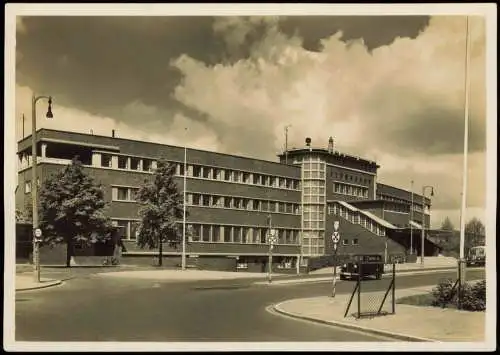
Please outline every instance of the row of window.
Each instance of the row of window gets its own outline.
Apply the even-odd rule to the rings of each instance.
[[[189,240],[195,242],[216,242],[229,243],[252,244],[268,244],[269,229],[265,227],[256,227],[220,225],[202,224],[190,224],[187,225]],[[286,245],[294,245],[299,244],[299,240],[300,231],[291,229],[274,228],[276,232],[277,244]]]
[[[222,208],[243,209],[243,210],[292,214],[300,214],[300,204],[268,200],[253,199],[237,197],[191,193],[187,193],[187,205]]]
[[[229,243],[252,244],[268,244],[269,229],[265,227],[250,227],[221,225],[199,224],[190,223],[186,225],[186,236],[190,242],[216,242]],[[124,231],[123,238],[127,240],[137,240],[140,225],[140,221],[136,220],[113,220],[113,225],[123,227]],[[288,245],[295,245],[299,244],[299,239],[300,231],[291,229],[274,228],[276,232],[277,244]]]
[[[188,193],[186,195],[188,205],[221,208],[242,209],[252,211],[271,212],[293,214],[300,214],[300,205],[295,203],[290,203],[277,201],[252,199],[236,197],[204,194]],[[112,199],[115,201],[121,201],[132,202],[136,201],[136,194],[139,188],[125,187],[112,187]]]
[[[377,194],[377,199],[394,202],[397,202],[405,204],[412,204],[407,200],[395,197],[389,195],[381,194]],[[420,212],[420,213],[423,211],[421,205],[419,204],[415,204],[414,202],[413,207],[413,211]]]
[[[331,177],[333,177],[336,179],[358,183],[367,185],[371,183],[371,179],[366,178],[355,175],[351,175],[346,173],[335,172],[331,171]]]
[[[336,182],[334,183],[333,184],[333,191],[338,194],[342,194],[347,195],[359,197],[368,198],[368,193],[369,189],[365,187],[357,186],[355,186],[348,184]]]
[[[381,225],[367,216],[362,213],[358,211],[353,211],[341,205],[337,204],[333,204],[328,207],[329,211],[329,214],[338,215],[354,224],[358,224],[378,235],[382,236],[386,235],[385,227]]]
[[[240,183],[249,184],[283,189],[296,190],[300,190],[300,180],[263,174],[253,173],[231,169],[225,169],[199,165],[187,164],[187,172],[186,176],[190,177]],[[148,172],[152,172],[156,167],[156,160],[123,156],[113,156],[109,154],[101,154],[100,165],[102,167],[110,168],[115,167],[119,169],[131,170]],[[184,175],[184,163],[170,162],[176,166],[176,174],[180,176]],[[117,159],[115,163],[113,159]]]

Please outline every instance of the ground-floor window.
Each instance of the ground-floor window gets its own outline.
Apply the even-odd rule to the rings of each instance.
[[[114,226],[122,227],[123,232],[122,237],[123,239],[132,240],[137,240],[139,231],[140,222],[141,221],[137,220],[114,219],[112,222]]]

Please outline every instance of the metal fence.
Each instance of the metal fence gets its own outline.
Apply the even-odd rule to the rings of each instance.
[[[369,276],[367,270],[369,267],[368,263],[358,262],[357,267],[358,272],[355,286],[349,299],[345,312],[344,317],[348,316],[351,310],[351,315],[356,318],[382,316],[382,315],[395,314],[395,293],[396,283],[395,272],[396,264],[392,263],[392,269],[389,273],[389,278],[384,278],[380,281],[375,281],[369,280]],[[379,289],[382,284],[382,290]]]

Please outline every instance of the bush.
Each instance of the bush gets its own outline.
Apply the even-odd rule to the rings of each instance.
[[[484,280],[472,286],[467,283],[463,286],[461,294],[462,301],[461,308],[465,310],[472,311],[484,311],[486,308],[486,284],[485,280]]]
[[[486,281],[483,280],[472,285],[469,282],[464,284],[460,293],[461,297],[461,309],[471,311],[484,311],[486,308]],[[432,291],[433,300],[431,305],[445,308],[450,305],[454,307],[458,306],[458,288],[453,289],[454,283],[453,279],[446,279],[441,281]]]
[[[452,279],[446,279],[439,282],[437,286],[432,290],[433,299],[432,304],[434,306],[439,306],[445,308],[451,301],[453,297],[453,289],[454,283]]]

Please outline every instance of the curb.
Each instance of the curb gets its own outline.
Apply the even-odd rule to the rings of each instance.
[[[332,276],[330,275],[327,276],[303,278],[295,280],[289,280],[289,282],[281,283],[272,283],[270,284],[266,281],[258,281],[253,284],[260,285],[276,286],[295,285],[300,284],[319,283],[332,282]],[[456,271],[456,268],[443,268],[439,269],[429,269],[425,270],[417,269],[408,270],[396,272],[396,275],[412,274],[415,275],[445,271]],[[384,278],[388,278],[388,272],[381,277]],[[338,283],[344,280],[337,280]]]
[[[308,321],[347,329],[360,331],[365,333],[377,335],[392,338],[397,340],[413,342],[438,342],[436,340],[409,335],[370,328],[347,323],[339,321],[329,321],[306,316],[300,315],[293,313],[285,311],[279,308],[280,305],[288,301],[283,302],[279,303],[272,306],[273,310],[282,315],[294,318]]]
[[[21,288],[16,288],[15,292],[22,291],[26,291],[40,289],[61,285],[64,282],[61,280],[55,280],[51,281],[46,281],[45,284],[36,286],[33,286]]]

